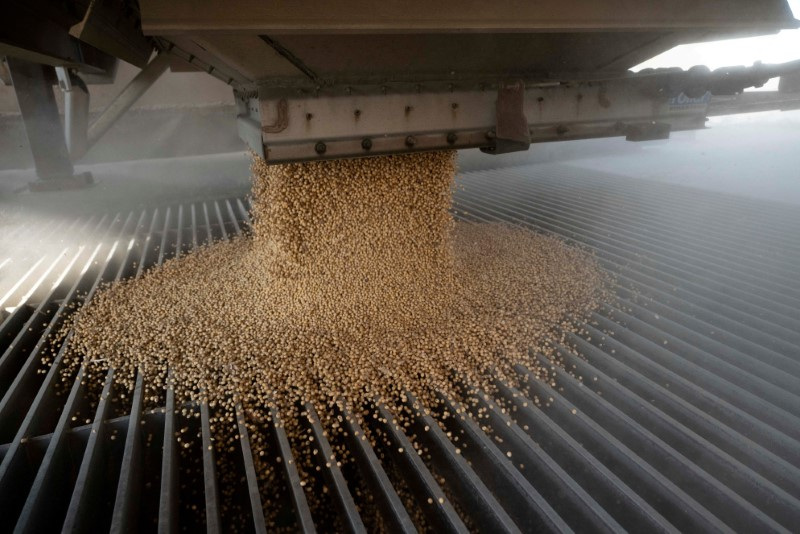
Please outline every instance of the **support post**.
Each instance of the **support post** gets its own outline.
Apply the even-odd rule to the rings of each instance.
[[[9,56],[7,62],[39,180],[28,185],[31,190],[61,189],[83,187],[92,184],[91,174],[87,173],[76,176],[70,159],[53,90],[55,79],[54,67],[30,62]]]

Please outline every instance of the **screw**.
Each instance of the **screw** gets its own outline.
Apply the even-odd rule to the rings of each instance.
[[[416,142],[416,141],[415,137],[411,136],[407,136],[405,140],[405,142],[406,146],[411,147],[415,146]]]
[[[370,150],[372,147],[372,140],[369,138],[364,138],[361,143],[361,147],[365,150]]]
[[[315,148],[316,153],[320,155],[324,154],[326,152],[327,148],[325,143],[320,141],[316,143]]]
[[[457,136],[454,132],[450,132],[449,134],[448,132],[446,139],[448,144],[454,144],[457,140]]]

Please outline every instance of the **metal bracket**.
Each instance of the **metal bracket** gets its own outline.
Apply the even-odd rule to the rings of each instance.
[[[626,125],[626,140],[635,142],[670,139],[671,125],[668,123],[652,121]]]
[[[530,137],[527,118],[524,113],[525,101],[525,84],[521,79],[513,82],[501,83],[498,88],[498,92],[496,104],[496,124],[494,141],[491,147],[482,148],[483,151],[495,154],[501,154],[511,152],[528,150],[530,143]]]
[[[64,125],[65,139],[70,158],[74,161],[82,157],[88,149],[87,135],[88,131],[89,107],[89,94],[88,89],[82,80],[77,75],[70,73],[66,67],[55,67],[56,73],[59,82],[59,86],[64,95]]]
[[[289,123],[288,112],[288,105],[286,99],[280,99],[277,103],[276,108],[277,112],[277,116],[274,122],[270,124],[263,124],[261,129],[263,133],[277,133],[281,132],[287,128]],[[263,116],[263,109],[262,111],[262,118]]]

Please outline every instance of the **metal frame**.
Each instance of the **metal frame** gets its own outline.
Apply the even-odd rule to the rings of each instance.
[[[603,137],[623,136],[632,141],[667,138],[670,131],[703,128],[712,94],[737,94],[745,87],[763,84],[768,78],[798,71],[800,61],[776,65],[758,65],[748,68],[662,70],[596,81],[526,84],[521,80],[496,83],[479,82],[391,83],[368,85],[298,86],[287,87],[262,84],[257,91],[236,91],[240,135],[254,151],[272,163],[445,149],[480,148],[491,154],[527,149],[530,143]]]

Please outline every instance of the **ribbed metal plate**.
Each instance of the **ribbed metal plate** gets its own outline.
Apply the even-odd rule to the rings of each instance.
[[[595,312],[580,333],[566,336],[579,355],[561,348],[567,370],[555,368],[556,386],[533,379],[525,368],[517,368],[533,399],[500,382],[497,395],[514,407],[511,413],[484,392],[476,392],[477,404],[466,407],[443,398],[456,417],[448,418],[443,432],[410,397],[409,408],[420,413],[413,428],[398,427],[386,407],[375,406],[375,420],[342,413],[355,462],[345,470],[330,461],[318,473],[329,492],[331,509],[346,530],[363,531],[367,516],[377,514],[390,530],[409,532],[419,528],[419,518],[436,531],[622,531],[791,531],[800,523],[800,213],[795,207],[557,166],[515,168],[467,173],[456,195],[456,216],[475,221],[501,220],[561,237],[589,249],[615,277],[617,297]],[[6,302],[20,302],[2,318],[0,332],[0,531],[49,531],[63,528],[90,531],[174,530],[206,526],[209,531],[225,531],[229,526],[220,506],[221,480],[209,442],[207,407],[178,407],[169,391],[158,409],[144,409],[142,383],[123,401],[112,401],[113,372],[106,374],[100,399],[91,398],[79,377],[60,395],[60,353],[51,368],[40,364],[48,336],[60,327],[71,302],[90,297],[101,282],[139,275],[143,269],[206,242],[238,235],[247,228],[247,200],[221,199],[83,219],[73,224],[85,234],[85,245],[37,263]],[[285,484],[287,524],[301,531],[328,530],[306,500],[278,414],[273,412],[268,430]],[[248,530],[265,532],[260,489],[246,427],[241,423],[236,448],[240,506],[250,517]],[[178,428],[196,424],[203,442],[187,454],[179,453]],[[304,422],[327,458],[334,453],[311,408]],[[387,445],[374,448],[361,438],[367,425],[385,437]],[[408,440],[413,431],[431,454],[419,457]],[[186,419],[184,410],[198,410],[200,417]],[[490,425],[491,437],[480,428]]]

